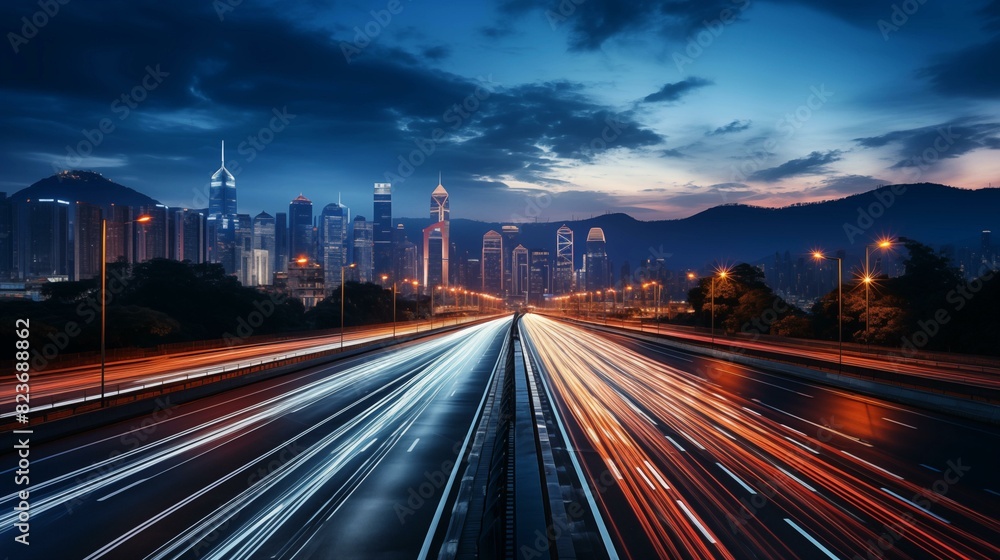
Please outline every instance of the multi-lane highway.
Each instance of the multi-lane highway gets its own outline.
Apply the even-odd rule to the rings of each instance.
[[[218,373],[245,366],[341,348],[347,348],[414,334],[443,326],[478,320],[478,317],[452,317],[438,320],[401,323],[396,327],[384,325],[345,332],[342,340],[339,334],[319,337],[307,337],[284,341],[241,345],[229,347],[189,351],[138,359],[123,360],[109,363],[106,368],[106,394],[110,396],[137,391],[151,384],[170,383]],[[100,398],[100,365],[92,365],[60,369],[39,370],[33,371],[31,390],[33,409],[38,411],[57,406]],[[5,393],[0,399],[0,418],[13,415],[14,393]]]
[[[555,399],[570,438],[621,555],[632,558],[1000,558],[1000,480],[999,432],[991,427],[907,407],[684,352],[618,335],[600,334],[537,315],[522,318],[522,334]]]
[[[30,558],[414,558],[444,508],[439,506],[477,414],[511,320],[499,319],[448,334],[270,380],[180,406],[165,402],[151,415],[31,447],[30,520]],[[6,550],[13,541],[15,513],[9,508],[0,515],[0,533]],[[9,451],[1,457],[3,479],[12,479],[16,458]],[[5,492],[4,504],[18,503],[14,494]]]
[[[584,321],[648,333],[657,333],[681,342],[689,342],[735,353],[762,352],[777,359],[803,361],[815,367],[820,365],[826,369],[837,369],[840,362],[848,368],[862,368],[889,382],[904,380],[907,384],[948,391],[961,386],[965,392],[987,389],[993,399],[1000,390],[1000,365],[995,361],[991,363],[960,355],[949,356],[940,352],[930,359],[915,349],[893,351],[889,348],[874,346],[875,351],[860,350],[860,345],[846,345],[843,353],[839,352],[836,344],[775,336],[762,340],[751,336],[741,337],[724,336],[721,328],[715,337],[705,333],[705,329],[665,324],[661,329],[654,324],[639,321],[597,320],[591,319]],[[892,375],[877,375],[877,372],[887,372]]]

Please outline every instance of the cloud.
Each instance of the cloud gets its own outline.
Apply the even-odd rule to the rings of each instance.
[[[451,55],[451,48],[443,45],[438,45],[436,46],[431,46],[423,48],[421,53],[424,58],[435,61],[439,61],[444,59]]]
[[[684,80],[677,82],[665,84],[660,90],[646,96],[643,101],[648,103],[659,102],[675,102],[685,95],[692,91],[712,84],[713,82],[709,80],[697,77],[691,77]]]
[[[739,132],[746,130],[751,127],[752,121],[750,120],[734,120],[726,125],[705,133],[707,137]]]
[[[820,186],[806,189],[802,193],[808,196],[834,196],[855,194],[872,190],[876,187],[887,184],[889,182],[866,175],[848,174],[827,178],[820,181]]]
[[[899,160],[890,167],[896,169],[911,167],[918,165],[931,165],[938,160],[956,158],[964,154],[980,149],[1000,149],[1000,122],[978,122],[981,118],[970,117],[958,119],[932,126],[894,131],[872,137],[858,138],[854,141],[864,148],[883,148],[889,146],[896,147]]]
[[[599,49],[611,39],[635,37],[651,31],[665,37],[679,40],[687,37],[703,27],[706,21],[714,21],[719,19],[724,10],[728,10],[736,17],[751,4],[750,0],[590,0],[583,1],[555,0],[540,2],[529,0],[499,0],[500,13],[509,18],[517,17],[532,12],[540,12],[554,29],[564,27],[569,30],[568,38],[570,49],[576,51],[590,51]]]
[[[1000,35],[989,41],[971,46],[943,57],[937,62],[927,66],[918,72],[918,76],[927,79],[935,91],[945,95],[971,98],[994,99],[1000,98],[1000,72],[995,68],[1000,57]]]
[[[829,164],[841,160],[842,150],[831,150],[826,152],[813,151],[805,157],[791,160],[775,167],[759,170],[750,175],[749,181],[776,182],[786,178],[804,175],[809,175],[827,172]]]

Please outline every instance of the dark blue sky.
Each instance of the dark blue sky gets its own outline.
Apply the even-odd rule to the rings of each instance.
[[[0,189],[13,192],[61,168],[90,168],[173,206],[202,207],[209,176],[218,168],[219,141],[227,141],[227,163],[237,175],[240,212],[282,211],[300,191],[320,206],[342,197],[356,214],[370,215],[372,182],[393,181],[396,216],[424,217],[440,170],[451,195],[453,217],[501,220],[570,218],[621,210],[641,219],[682,217],[709,206],[734,202],[774,205],[838,197],[883,183],[933,181],[971,189],[1000,183],[1000,1],[841,0],[542,1],[504,0],[470,3],[381,0],[366,2],[231,0],[176,2],[73,0],[49,17],[36,1],[4,1],[0,10],[6,40],[0,51]]]

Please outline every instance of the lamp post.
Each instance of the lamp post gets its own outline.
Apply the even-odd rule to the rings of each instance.
[[[415,309],[415,313],[419,316],[419,302],[420,298],[418,289],[419,287],[419,283],[416,279],[411,282],[413,289],[413,293],[415,298],[416,304]],[[415,332],[419,332],[419,318],[415,324]],[[404,282],[408,281],[404,279]]]
[[[843,337],[842,322],[843,318],[842,307],[842,259],[839,257],[832,257],[824,255],[821,251],[817,251],[813,253],[813,257],[818,260],[836,260],[838,269],[838,357],[838,369],[842,372],[843,344]]]
[[[393,326],[393,340],[396,336],[396,284],[395,280],[392,284],[392,304]],[[381,277],[384,285],[388,278],[388,275],[382,275]]]
[[[711,278],[711,343],[714,348],[715,342],[714,319],[715,303],[715,284],[716,276],[723,280],[727,277],[728,272],[725,270],[720,270],[717,275],[713,274]]]
[[[100,342],[101,368],[100,372],[101,378],[101,408],[106,406],[105,394],[106,370],[106,317],[107,295],[107,274],[106,270],[107,258],[107,220],[102,217],[101,256],[101,324]],[[123,225],[134,223],[146,223],[152,220],[152,217],[148,215],[140,215],[134,220],[123,222]]]
[[[344,329],[345,301],[345,270],[348,268],[353,268],[357,265],[353,263],[349,265],[341,265],[341,311],[340,348],[342,352],[344,345]]]
[[[874,279],[869,263],[869,258],[871,253],[870,248],[887,249],[893,245],[891,239],[881,239],[875,243],[866,245],[865,252],[865,269],[862,279],[865,285],[865,308],[866,312],[865,316],[866,320],[865,335],[866,343],[870,344],[870,333],[869,298],[870,286]]]

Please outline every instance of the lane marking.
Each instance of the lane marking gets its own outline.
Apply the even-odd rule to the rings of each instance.
[[[931,466],[922,463],[918,465],[927,469],[937,473],[941,473],[942,471],[941,470]]]
[[[792,443],[806,450],[815,455],[819,455],[819,452],[787,436],[782,436],[787,440]]]
[[[703,446],[686,433],[678,429],[677,432],[683,436],[701,450],[704,451],[705,449]]]
[[[410,453],[415,448],[420,439],[418,436],[413,442],[409,448],[407,449],[407,453]]]
[[[780,425],[798,434],[803,437],[808,438],[808,437],[805,433],[791,427],[787,425],[782,423]]]
[[[656,490],[656,486],[652,483],[653,482],[649,479],[641,468],[637,466],[636,469],[652,490]]]
[[[138,480],[133,483],[118,490],[102,497],[97,500],[98,502],[102,502],[110,498],[134,487],[149,479],[147,478],[143,478]]]
[[[702,524],[695,518],[682,501],[678,500],[675,502],[679,505],[686,515],[691,521],[700,531],[711,544],[716,544],[715,539],[710,535]]]
[[[868,465],[900,480],[904,480],[904,478],[885,469],[879,466],[858,457],[842,449],[841,452],[859,461]]]
[[[796,530],[800,534],[820,550],[828,557],[834,560],[839,560],[838,557],[829,550],[796,524],[790,518],[786,518],[783,520]]]
[[[816,493],[816,489],[781,467],[775,465],[778,470],[782,472],[812,492]]]
[[[799,420],[807,423],[822,430],[825,430],[836,434],[855,442],[868,447],[873,447],[873,445],[858,438],[839,431],[827,426],[820,425],[765,403],[754,397],[753,401],[761,405]]]
[[[985,491],[988,492],[997,496],[1000,496],[1000,493],[997,492],[987,488],[984,488]]]
[[[619,480],[624,480],[621,474],[615,465],[612,459],[608,458],[606,461],[615,476]]]
[[[726,467],[717,461],[716,463],[719,467],[739,484],[752,495],[756,495],[758,493],[756,491],[739,478]]]
[[[665,490],[669,490],[669,487],[665,481],[660,475],[657,470],[652,467],[649,462],[644,460],[644,462],[649,470],[663,487]]]
[[[897,421],[886,417],[882,417],[883,420],[902,426],[912,429],[916,430],[917,428],[914,426]]]
[[[686,450],[671,437],[669,436],[665,436],[679,451],[684,452]]]
[[[950,521],[924,508],[886,488],[882,487],[881,490],[906,503],[947,524],[950,524]]]
[[[746,407],[740,407],[744,410],[753,414],[757,416],[762,416],[761,414],[753,410]]]

